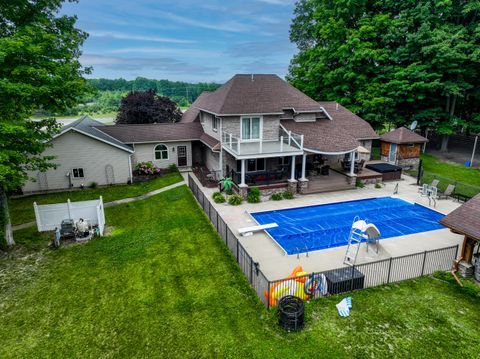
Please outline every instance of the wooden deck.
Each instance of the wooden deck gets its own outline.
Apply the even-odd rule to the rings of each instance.
[[[347,182],[347,176],[331,169],[328,176],[320,176],[322,175],[308,177],[309,181],[307,190],[304,192],[307,194],[326,192],[339,191],[343,190],[354,189],[356,185],[352,185]]]

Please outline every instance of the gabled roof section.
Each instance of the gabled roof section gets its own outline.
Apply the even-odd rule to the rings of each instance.
[[[214,92],[204,93],[191,105],[198,109],[218,115],[261,114],[282,114],[285,109],[293,109],[297,112],[312,112],[321,111],[319,104],[315,101],[276,75],[268,74],[237,74]]]
[[[392,143],[398,144],[419,143],[423,143],[428,142],[428,139],[418,134],[413,131],[402,126],[383,135],[380,138],[382,141]]]
[[[328,154],[352,152],[360,145],[359,140],[364,140],[377,139],[379,137],[370,125],[370,124],[344,107],[335,102],[320,102],[318,103],[329,115],[329,117],[308,122],[299,122],[292,120],[282,120],[281,123],[286,129],[296,133],[304,135],[304,148],[313,151]]]
[[[142,124],[125,124],[101,127],[100,130],[124,143],[132,144],[135,143],[162,142],[163,141],[168,142],[186,140],[199,140],[204,133],[202,126],[199,122],[187,123],[178,122],[180,123],[164,123]]]
[[[210,94],[211,92],[206,91],[202,92],[202,93],[182,115],[180,122],[188,123],[195,122],[199,122],[199,115],[200,111],[196,105],[197,104],[203,101],[203,97],[204,98]]]
[[[439,223],[449,228],[458,233],[463,234],[480,241],[480,194],[477,194],[476,196],[441,219],[440,218]]]
[[[100,130],[100,128],[111,127],[106,125],[87,116],[83,116],[75,121],[71,123],[66,125],[61,129],[60,133],[53,137],[54,138],[58,137],[68,132],[73,131],[95,139],[128,152],[133,153],[133,149],[117,139]]]

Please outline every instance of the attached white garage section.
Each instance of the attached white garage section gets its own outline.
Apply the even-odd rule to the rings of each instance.
[[[98,200],[94,200],[73,202],[69,200],[65,203],[50,204],[44,205],[38,205],[34,202],[34,208],[37,226],[39,232],[46,231],[52,231],[61,226],[61,222],[66,219],[70,219],[76,222],[81,218],[88,221],[89,224],[93,226],[98,226],[99,234],[103,236],[105,224],[104,206],[102,196]]]

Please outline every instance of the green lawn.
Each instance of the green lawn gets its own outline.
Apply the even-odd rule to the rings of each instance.
[[[54,251],[37,249],[44,244],[45,236],[37,237],[32,228],[15,232],[19,247],[0,260],[0,358],[57,357],[117,357],[126,358],[143,357],[193,358],[206,357],[271,358],[372,358],[477,357],[480,345],[479,297],[462,292],[456,285],[430,278],[425,278],[354,292],[351,318],[339,318],[334,305],[342,298],[337,296],[311,302],[306,307],[306,328],[298,333],[286,333],[277,326],[274,312],[268,312],[255,295],[227,249],[195,202],[186,186],[181,186],[148,199],[106,209],[107,223],[114,228],[111,235],[82,245],[74,245]],[[27,245],[37,242],[36,251]]]
[[[35,220],[35,216],[33,208],[33,202],[37,202],[37,204],[49,204],[53,203],[64,202],[68,199],[72,201],[78,201],[96,199],[101,195],[105,203],[113,200],[130,197],[138,196],[150,191],[164,187],[178,182],[184,179],[179,173],[171,173],[148,182],[136,183],[129,185],[120,185],[108,187],[104,187],[93,189],[87,189],[80,191],[71,191],[38,195],[34,195],[16,199],[9,200],[11,220],[13,225],[16,225],[33,221]]]
[[[436,157],[428,154],[423,154],[422,157],[424,172],[423,182],[430,183],[435,177],[441,180],[439,188],[443,190],[447,187],[448,184],[453,184],[458,181],[456,191],[457,192],[472,196],[480,192],[480,169],[476,168],[469,168],[462,165],[449,162],[442,161]]]

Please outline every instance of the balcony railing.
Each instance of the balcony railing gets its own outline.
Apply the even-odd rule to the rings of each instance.
[[[222,146],[231,152],[236,155],[246,155],[269,154],[287,154],[293,152],[298,152],[303,150],[303,135],[293,133],[287,130],[282,126],[280,124],[278,140],[266,140],[262,139],[256,140],[243,140],[225,131],[222,132]]]

